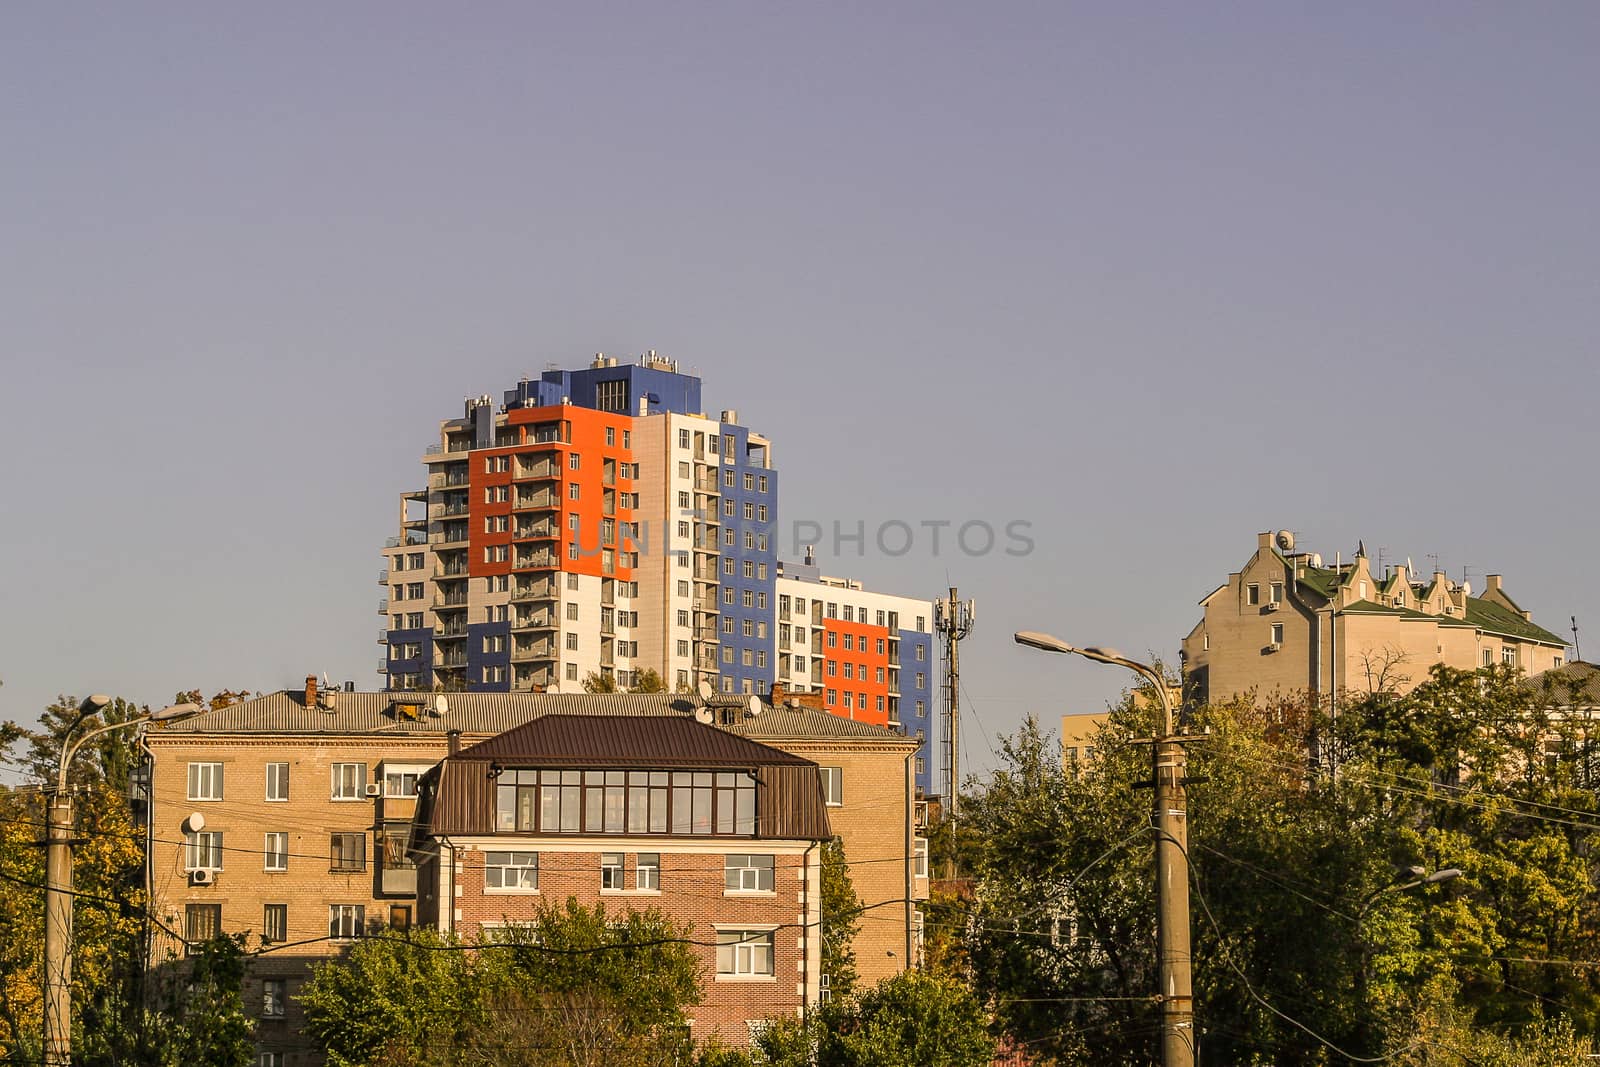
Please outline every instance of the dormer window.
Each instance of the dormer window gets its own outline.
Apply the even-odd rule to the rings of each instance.
[[[1406,599],[1404,593],[1402,592],[1395,595],[1393,603],[1396,608],[1404,608],[1406,605]]]

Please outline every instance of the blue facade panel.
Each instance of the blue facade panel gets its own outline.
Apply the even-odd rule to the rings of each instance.
[[[902,628],[899,632],[901,661],[899,669],[900,687],[899,715],[905,734],[914,737],[921,735],[923,743],[917,754],[915,769],[917,789],[926,795],[938,792],[942,779],[939,772],[940,758],[938,706],[934,698],[936,664],[932,634]]]
[[[622,364],[612,367],[545,371],[538,380],[525,380],[504,395],[507,407],[531,407],[555,405],[565,401],[576,406],[639,415],[641,399],[647,401],[647,414],[666,412],[696,414],[701,411],[701,381],[698,377],[636,364]]]
[[[505,622],[469,624],[466,640],[466,687],[468,691],[483,692],[505,692],[510,690],[511,676],[510,657],[510,622]]]
[[[730,424],[720,424],[724,460],[719,466],[723,507],[722,581],[722,683],[725,691],[767,693],[776,675],[776,637],[773,624],[776,614],[778,472],[765,466],[766,456],[751,453],[748,428]]]
[[[392,689],[403,688],[397,680],[404,675],[421,675],[422,688],[431,690],[434,648],[432,628],[388,630],[388,645],[390,656],[388,660],[388,680],[386,688]]]

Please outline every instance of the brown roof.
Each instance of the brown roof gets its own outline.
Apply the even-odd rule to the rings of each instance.
[[[1600,666],[1583,661],[1575,661],[1530,677],[1524,683],[1526,688],[1536,693],[1542,700],[1556,707],[1600,706]]]
[[[452,759],[504,763],[532,763],[544,767],[579,766],[593,768],[641,766],[662,767],[732,767],[748,769],[766,765],[807,764],[806,760],[686,717],[552,714],[541,717],[466,749]]]

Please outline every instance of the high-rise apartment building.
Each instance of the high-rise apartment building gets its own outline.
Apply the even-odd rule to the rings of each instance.
[[[772,588],[775,580],[777,477],[769,441],[741,426],[732,410],[715,419],[700,413],[700,380],[652,353],[635,365],[599,357],[584,371],[546,371],[538,380],[523,380],[497,404],[488,396],[467,399],[462,418],[445,421],[427,455],[428,485],[402,495],[399,534],[385,546],[383,659],[390,689],[484,691],[574,689],[591,673],[627,686],[644,667],[659,671],[669,687],[688,688],[704,681],[724,692],[756,692],[770,676]]]
[[[767,694],[775,682],[794,693],[817,694],[817,707],[842,717],[898,729],[924,743],[916,761],[918,786],[933,791],[934,657],[931,602],[870,592],[857,581],[822,577],[810,560],[784,571],[779,562],[779,480],[770,440],[742,425],[736,410],[703,413],[700,379],[651,352],[634,364],[599,356],[584,370],[550,370],[519,383],[497,403],[488,395],[467,399],[462,417],[444,421],[426,455],[427,485],[401,495],[400,528],[384,550],[381,640],[388,650],[380,666],[390,691],[576,691],[591,674],[630,688],[643,670],[657,670],[668,689]]]

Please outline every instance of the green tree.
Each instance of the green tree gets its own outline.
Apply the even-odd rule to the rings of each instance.
[[[296,999],[306,1014],[305,1032],[325,1051],[329,1067],[361,1067],[374,1063],[424,1065],[447,1064],[472,1030],[484,1022],[483,990],[475,960],[457,942],[426,929],[416,929],[407,938],[381,937],[359,941],[344,959],[317,966]]]
[[[821,1035],[818,1053],[819,1067],[988,1067],[995,1052],[979,1002],[966,986],[948,977],[906,972],[879,982],[842,1009],[838,1021]]]
[[[626,692],[635,693],[656,693],[665,692],[666,686],[659,672],[652,668],[647,668],[635,674],[633,687],[625,689],[619,686],[614,675],[591,672],[585,676],[582,685],[585,692],[593,694]]]
[[[830,994],[836,997],[847,996],[854,990],[858,977],[853,941],[860,929],[861,901],[854,889],[842,843],[837,837],[824,843],[820,852],[821,938],[822,973],[828,977]]]

